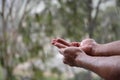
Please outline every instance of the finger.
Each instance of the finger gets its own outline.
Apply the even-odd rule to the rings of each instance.
[[[82,46],[84,46],[84,44],[89,44],[93,43],[96,44],[95,40],[93,39],[84,39],[86,40],[82,40],[81,45]]]
[[[57,39],[56,41],[59,43],[64,44],[62,45],[70,46],[70,43],[62,39]]]
[[[80,48],[76,47],[67,47],[63,49],[60,49],[60,53],[65,57],[75,58],[76,56],[82,53],[83,55],[84,51],[83,52]]]
[[[71,42],[70,44],[71,46],[80,47],[80,42]]]
[[[62,48],[60,49],[59,50],[60,54],[61,54],[65,57],[70,57],[69,52],[67,49],[68,48]]]
[[[62,49],[60,48],[65,48],[68,47],[64,45],[59,43],[55,43],[54,46],[57,46],[55,47]]]
[[[60,48],[62,49],[59,48],[58,50],[60,54],[64,56],[65,57],[64,53],[65,49],[66,48]]]
[[[80,47],[81,49],[87,53],[90,53],[92,50],[92,46],[90,45],[86,45],[88,46],[84,46]]]
[[[51,41],[51,45],[52,43],[53,45],[56,43],[56,39],[54,39]]]
[[[63,55],[63,51],[60,49],[58,49],[59,53],[62,55]]]
[[[82,52],[82,49],[78,47],[65,47],[67,48],[63,49],[64,53],[68,53],[73,52],[71,53],[76,52]]]

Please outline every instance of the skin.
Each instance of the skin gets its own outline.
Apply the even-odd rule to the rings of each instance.
[[[55,43],[52,45],[54,45],[59,48],[63,48],[72,46],[77,47],[78,47],[83,50],[83,51],[89,55],[94,56],[111,56],[120,55],[120,47],[119,44],[120,46],[120,41],[115,41],[110,43],[104,44],[99,44],[96,42],[94,41],[96,40],[91,39],[87,39],[83,40],[80,42],[72,42],[70,43],[62,39],[55,39]]]
[[[120,59],[119,52],[120,54],[119,46],[120,42],[118,41],[105,44],[100,44],[96,43],[93,39],[86,39],[80,42],[74,42],[70,43],[65,41],[66,40],[60,39],[56,39],[52,41],[52,44],[58,48],[60,53],[64,56],[64,58],[63,62],[68,65],[77,67],[81,67],[87,69],[88,69],[96,73],[100,76],[106,80],[120,80]]]
[[[88,55],[83,51],[79,48],[75,47],[66,47],[68,48],[60,49],[61,54],[65,57],[64,58],[63,62],[68,65],[70,66],[77,67],[81,67],[92,71],[96,73],[100,76],[106,80],[120,80],[120,56],[114,56],[104,57],[100,57],[90,56]]]

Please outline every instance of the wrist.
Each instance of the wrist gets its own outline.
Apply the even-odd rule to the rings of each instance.
[[[77,55],[77,58],[76,56],[75,60],[77,67],[79,67],[86,68],[86,64],[91,60],[88,59],[91,59],[91,56],[90,56],[85,53]]]
[[[92,52],[91,52],[93,56],[97,56],[101,55],[100,50],[102,46],[102,44],[97,44],[92,47]]]

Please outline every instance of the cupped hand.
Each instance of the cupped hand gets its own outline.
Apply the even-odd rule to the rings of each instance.
[[[90,56],[86,54],[84,54],[86,53],[79,48],[77,47],[66,47],[68,48],[63,48],[59,50],[64,57],[64,58],[63,62],[68,65],[71,66],[84,68],[92,71],[96,73],[100,76],[106,80],[120,80],[120,63],[119,65],[120,61],[119,63],[120,59],[120,56],[103,57],[100,57]]]
[[[100,55],[96,53],[96,48],[98,45],[99,44],[94,41],[96,40],[90,39],[85,39],[80,42],[68,42],[64,40],[59,38],[60,39],[56,39],[52,40],[52,44],[57,47],[60,48],[73,47],[78,47],[83,50],[83,51],[89,55],[95,56]]]
[[[57,39],[53,39],[51,43],[55,46],[59,48],[64,48],[72,46],[75,47],[79,47],[80,45],[80,43],[78,42],[68,42],[63,39],[59,38]]]
[[[94,40],[90,39],[86,39],[82,41],[81,42],[81,43],[69,43],[62,39],[57,39],[56,41],[56,39],[52,41],[52,44],[59,48],[59,52],[64,56],[64,58],[63,62],[68,65],[77,67],[81,67],[87,69],[88,69],[96,73],[100,76],[106,80],[120,80],[120,56],[103,56],[104,54],[103,55],[102,53],[102,57],[101,54],[95,54],[94,51],[95,48],[96,50],[96,46],[99,48],[97,43]],[[90,55],[97,55],[97,56],[98,57],[92,56],[88,56]],[[85,53],[86,51],[87,53],[87,54]],[[77,44],[77,46],[75,45]],[[88,53],[89,55],[87,55]],[[100,55],[99,57],[98,55],[99,55]]]
[[[59,51],[64,57],[64,58],[63,62],[68,65],[70,66],[81,67],[81,64],[80,63],[78,64],[77,60],[80,55],[81,59],[84,58],[86,58],[87,55],[84,53],[85,52],[80,49],[81,48],[75,47],[68,47],[66,48],[59,49]],[[79,60],[79,62],[80,62],[80,61]]]

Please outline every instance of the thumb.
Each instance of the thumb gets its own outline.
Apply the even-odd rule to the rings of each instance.
[[[59,52],[62,56],[64,54],[65,48],[60,48],[62,49],[58,49]]]
[[[72,57],[76,56],[80,54],[85,54],[84,51],[77,47],[69,47],[65,48],[59,49],[59,51],[62,55],[67,56],[71,56]]]
[[[90,45],[86,45],[81,47],[80,47],[84,52],[89,53],[92,51],[92,46]]]

